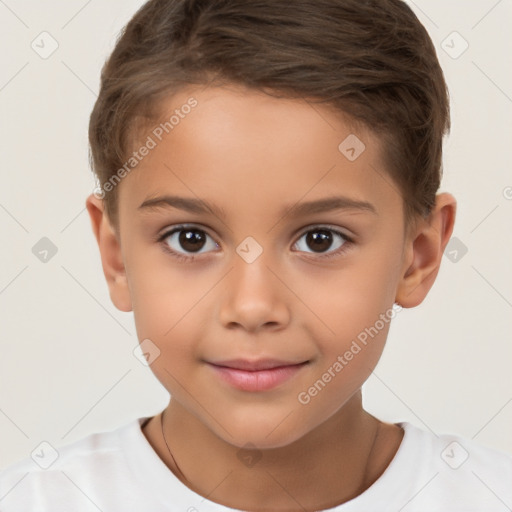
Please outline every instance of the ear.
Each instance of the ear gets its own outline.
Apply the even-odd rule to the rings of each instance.
[[[98,198],[92,193],[86,200],[86,205],[91,221],[92,228],[99,247],[103,271],[108,285],[111,299],[116,308],[124,312],[132,311],[132,307],[127,278],[120,245],[119,238],[111,224],[104,210],[104,205],[103,200]]]
[[[395,302],[406,308],[411,308],[420,304],[424,299],[431,288],[438,274],[444,250],[450,239],[455,221],[457,203],[454,197],[448,193],[443,193],[436,196],[436,205],[429,217],[421,221],[406,241],[406,248],[407,254],[405,260],[402,276],[398,286]]]

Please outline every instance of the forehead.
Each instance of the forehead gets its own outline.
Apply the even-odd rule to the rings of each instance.
[[[339,195],[374,205],[379,215],[396,215],[401,213],[401,197],[396,186],[383,168],[380,143],[377,137],[326,106],[303,99],[278,98],[239,86],[189,87],[170,97],[160,105],[161,116],[143,132],[136,147],[146,145],[151,148],[124,180],[119,192],[120,209],[135,210],[146,200],[167,194],[204,200],[222,210],[224,216],[246,214],[259,215],[282,214],[283,206]]]

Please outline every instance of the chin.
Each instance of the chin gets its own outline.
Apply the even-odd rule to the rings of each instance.
[[[261,450],[281,448],[289,445],[300,439],[308,433],[307,429],[300,427],[297,418],[289,422],[282,419],[286,418],[286,414],[282,414],[278,420],[262,417],[261,415],[249,417],[233,419],[226,418],[222,424],[225,425],[229,433],[216,424],[209,427],[226,442],[241,449],[248,449],[248,447]],[[291,420],[293,415],[289,415]]]
[[[248,433],[247,431],[240,436],[226,439],[224,439],[232,445],[242,449],[267,450],[283,448],[292,444],[302,438],[306,433],[285,432],[280,435],[276,435],[268,436],[264,435],[260,432]]]

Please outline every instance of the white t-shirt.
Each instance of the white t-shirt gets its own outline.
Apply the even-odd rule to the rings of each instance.
[[[0,512],[227,512],[235,510],[204,498],[187,487],[172,473],[155,452],[140,428],[149,417],[141,417],[113,431],[93,434],[57,449],[58,456],[48,444],[33,455],[39,464],[29,457],[9,466],[0,473]],[[512,510],[512,459],[510,455],[480,446],[472,441],[452,435],[437,436],[406,422],[398,423],[405,431],[400,447],[386,470],[374,484],[358,497],[328,510],[335,512],[503,512]]]

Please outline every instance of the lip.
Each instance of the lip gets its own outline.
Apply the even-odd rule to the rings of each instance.
[[[249,371],[249,372],[253,371],[268,370],[281,367],[293,366],[307,362],[308,361],[288,361],[276,359],[267,358],[263,359],[255,360],[238,359],[210,362],[210,364],[240,370]]]
[[[290,379],[300,371],[310,361],[303,361],[298,363],[273,359],[265,359],[254,361],[238,359],[233,360],[214,362],[208,362],[208,364],[215,372],[219,377],[232,386],[241,390],[248,391],[264,391],[272,389],[282,384]]]

